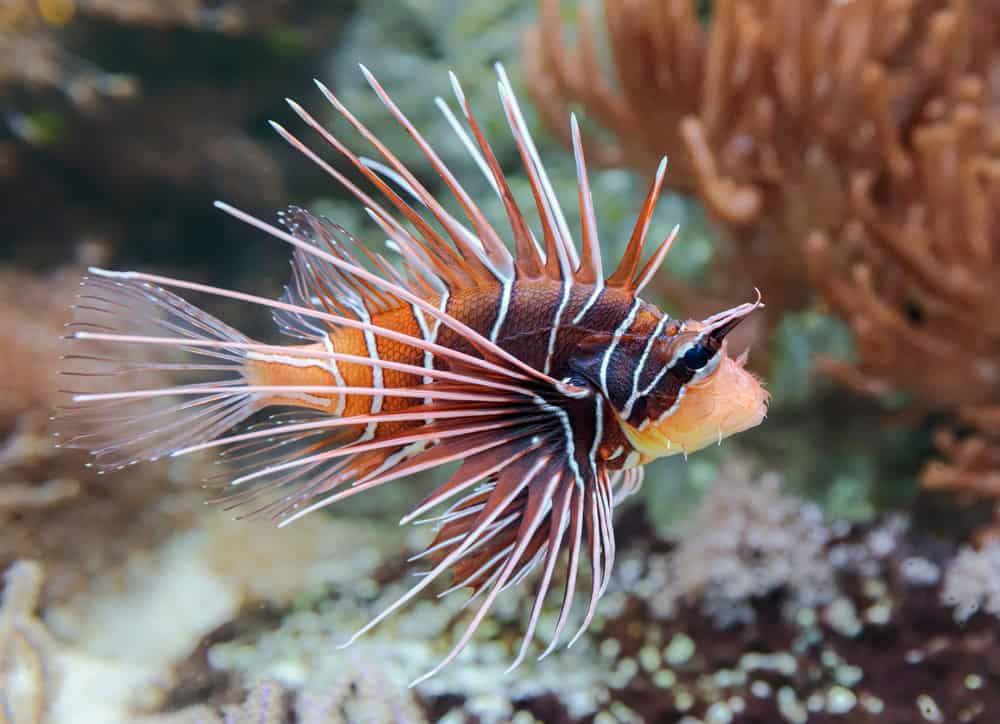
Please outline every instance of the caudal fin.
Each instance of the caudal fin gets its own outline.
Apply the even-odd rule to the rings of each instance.
[[[174,294],[147,281],[131,279],[128,274],[93,269],[81,282],[68,332],[62,372],[68,399],[58,416],[62,446],[89,450],[101,468],[117,468],[143,460],[154,460],[176,450],[215,437],[255,412],[259,403],[254,393],[240,390],[246,386],[242,373],[249,338]]]

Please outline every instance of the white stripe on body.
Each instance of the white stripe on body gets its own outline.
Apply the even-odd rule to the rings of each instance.
[[[603,394],[610,399],[607,386],[607,371],[611,357],[619,343],[621,339],[631,326],[634,321],[641,303],[637,297],[632,303],[629,312],[623,321],[616,330],[613,337],[606,350],[600,368],[600,383]]]
[[[633,374],[631,389],[630,395],[622,409],[621,416],[623,419],[627,419],[631,416],[632,409],[636,401],[640,396],[638,388],[639,379],[647,364],[653,345],[665,326],[670,320],[670,316],[665,314],[657,324],[647,341]]]
[[[557,308],[553,321],[549,337],[546,357],[543,370],[545,374],[549,374],[551,367],[552,358],[554,351],[554,347],[560,326],[562,315],[570,297],[572,285],[569,280],[564,280],[562,284],[560,305]]]
[[[513,281],[504,281],[501,288],[500,307],[489,337],[490,341],[495,343],[509,310],[510,300],[514,289]]]
[[[572,321],[573,324],[578,324],[597,301],[601,294],[605,288],[602,280],[599,280],[594,290],[583,307],[581,309],[574,317]]]

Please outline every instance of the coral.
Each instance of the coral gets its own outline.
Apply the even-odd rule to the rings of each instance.
[[[788,544],[782,547],[787,560],[824,568],[812,597],[775,577],[763,596],[750,584],[741,587],[752,615],[738,617],[721,630],[706,586],[678,599],[670,619],[655,614],[663,586],[659,558],[666,544],[645,527],[637,511],[620,529],[619,563],[593,627],[568,652],[536,661],[530,656],[513,672],[503,673],[516,644],[516,626],[527,611],[503,597],[500,618],[484,629],[455,666],[410,690],[405,683],[432,665],[463,616],[460,599],[422,600],[341,651],[336,645],[406,588],[402,565],[385,559],[354,586],[335,586],[321,597],[306,596],[282,614],[263,618],[252,610],[210,635],[197,656],[206,659],[197,679],[217,680],[204,711],[216,711],[237,681],[271,681],[287,690],[289,705],[307,722],[306,709],[335,721],[543,721],[557,724],[585,721],[832,721],[868,723],[911,720],[916,707],[937,711],[942,720],[986,721],[1000,703],[1000,661],[995,654],[1000,628],[980,616],[959,627],[942,601],[941,569],[953,566],[953,548],[919,538],[902,518],[864,526],[811,522],[820,532],[806,530],[800,503],[777,497],[770,484],[735,494],[786,511],[793,533],[823,543],[808,562]],[[723,570],[733,558],[731,550],[705,548],[701,564],[714,570]],[[738,489],[744,468],[727,470],[727,480]]]
[[[994,519],[977,531],[977,537],[982,540],[1000,539],[1000,431],[990,419],[995,417],[998,407],[994,406],[969,420],[970,412],[967,407],[959,412],[964,423],[979,423],[972,430],[961,433],[947,427],[940,429],[936,436],[937,447],[944,459],[930,461],[923,470],[921,481],[925,489],[949,491],[956,494],[961,501],[974,503],[984,498],[994,500]]]
[[[995,211],[1000,200],[1000,96],[989,80],[1000,65],[1000,52],[976,74],[963,75],[954,82],[954,91],[927,104],[919,115],[900,165],[880,174],[860,173],[853,179],[850,215],[837,235],[815,232],[808,241],[810,274],[832,310],[849,324],[854,336],[858,360],[855,366],[828,359],[826,369],[850,386],[876,396],[902,390],[924,408],[946,412],[961,430],[943,429],[936,439],[945,460],[928,464],[921,478],[925,487],[1000,499],[1000,326],[996,322],[995,291],[1000,282],[1000,218]]]
[[[989,20],[997,11],[995,0],[884,2],[868,0],[832,4],[823,0],[723,0],[713,3],[710,21],[703,23],[692,0],[604,2],[604,15],[614,67],[614,81],[602,67],[593,20],[582,11],[576,50],[562,43],[560,0],[540,0],[540,26],[528,36],[525,50],[526,78],[543,115],[556,130],[569,105],[579,103],[615,134],[613,143],[590,142],[603,162],[650,168],[664,153],[670,157],[673,183],[696,192],[730,236],[729,256],[719,268],[723,289],[747,277],[762,288],[773,312],[803,306],[811,297],[802,253],[805,237],[815,230],[838,232],[850,210],[852,186],[858,173],[911,172],[906,149],[916,120],[962,82],[961,75],[982,66],[992,42]]]
[[[196,481],[193,468],[187,465],[131,471],[127,474],[99,475],[86,468],[84,455],[56,447],[50,417],[65,398],[57,371],[61,338],[78,285],[79,270],[70,268],[42,277],[0,272],[0,299],[3,305],[3,322],[0,326],[0,566],[6,567],[19,558],[39,559],[47,570],[44,600],[61,599],[87,586],[93,575],[123,560],[132,551],[154,542],[167,532],[183,525],[200,494],[190,486],[171,486],[169,475]]]
[[[216,670],[235,672],[242,677],[274,679],[295,693],[298,712],[330,706],[348,721],[422,721],[413,692],[425,700],[447,702],[453,694],[463,698],[460,710],[486,722],[510,721],[517,710],[516,702],[550,695],[563,696],[577,718],[600,711],[611,699],[610,686],[626,686],[628,677],[610,676],[588,636],[578,641],[571,656],[525,661],[513,676],[503,674],[515,653],[516,637],[505,637],[503,631],[514,631],[522,611],[511,598],[501,599],[500,624],[489,626],[457,664],[411,690],[406,684],[433,667],[447,644],[453,628],[462,624],[461,596],[418,601],[407,611],[394,617],[344,651],[339,648],[369,617],[406,590],[407,581],[395,579],[377,584],[369,579],[337,591],[333,598],[290,611],[276,628],[215,645],[208,652],[209,665]],[[453,700],[441,714],[458,707]],[[549,631],[554,624],[554,618],[543,622]]]
[[[979,551],[965,546],[948,566],[946,571],[941,596],[945,604],[954,607],[954,615],[956,620],[964,623],[980,610],[1000,618],[1000,542],[992,541],[984,545]]]
[[[281,687],[271,682],[260,682],[248,688],[244,701],[239,705],[228,705],[217,711],[212,707],[205,705],[198,705],[179,711],[140,719],[142,724],[283,724],[292,720],[285,716],[286,710],[284,691]],[[318,724],[337,721],[333,718],[319,719],[310,719],[300,714],[297,720],[300,724]]]
[[[816,231],[809,240],[811,274],[831,308],[847,321],[853,331],[859,359],[857,372],[872,389],[902,388],[931,406],[968,410],[968,417],[985,416],[981,406],[1000,402],[1000,325],[996,324],[994,291],[1000,280],[1000,220],[994,210],[1000,198],[1000,96],[992,98],[984,77],[962,77],[957,95],[928,105],[911,135],[912,148],[903,158],[902,168],[882,175],[859,174],[853,178],[851,211],[839,237],[832,238]]]
[[[365,660],[355,654],[348,656],[344,666],[333,679],[325,682],[321,691],[303,691],[296,698],[295,709],[300,722],[315,724],[331,720],[361,724],[368,721],[374,724],[423,724],[427,719],[411,694],[394,692],[381,671],[377,660]]]
[[[0,608],[0,714],[6,724],[37,724],[47,719],[51,703],[59,684],[59,673],[55,658],[55,644],[45,626],[36,616],[43,579],[41,565],[35,561],[19,560],[10,565],[5,572],[2,604]]]
[[[702,602],[704,610],[722,625],[748,620],[753,615],[752,602],[782,588],[798,606],[817,606],[832,599],[835,592],[833,568],[825,554],[829,536],[818,507],[780,494],[781,478],[775,474],[768,474],[753,482],[747,464],[732,461],[720,471],[718,480],[691,517],[677,531],[678,546],[667,556],[657,557],[652,566],[652,574],[659,587],[651,600],[651,606],[658,615],[669,617],[676,612],[679,600],[696,598]]]
[[[614,135],[611,140],[585,135],[589,159],[606,166],[630,166],[651,169],[662,155],[671,155],[671,184],[685,190],[694,189],[694,171],[687,155],[672,153],[682,148],[677,128],[683,118],[696,112],[702,103],[704,69],[706,44],[695,2],[605,2],[603,17],[614,66],[612,79],[602,66],[601,40],[597,36],[597,22],[591,5],[579,3],[578,44],[573,50],[564,43],[562,3],[558,0],[539,1],[539,24],[525,36],[524,65],[525,78],[543,119],[565,144],[570,146],[570,133],[564,122],[570,106],[577,103]]]

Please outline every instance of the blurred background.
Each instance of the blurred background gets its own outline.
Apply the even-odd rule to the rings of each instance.
[[[378,721],[993,722],[1000,718],[1000,319],[1000,5],[996,0],[356,0],[0,0],[0,563],[6,571],[0,615],[0,722]],[[765,424],[718,447],[650,465],[644,488],[617,511],[618,563],[598,620],[575,647],[505,674],[523,629],[524,603],[511,594],[471,648],[441,675],[411,690],[405,684],[438,661],[467,617],[456,600],[427,597],[344,652],[334,647],[403,589],[430,531],[398,529],[396,520],[434,480],[411,480],[280,530],[205,506],[200,482],[214,460],[183,458],[99,476],[80,454],[53,447],[50,417],[60,402],[59,341],[80,276],[89,264],[150,271],[276,297],[288,279],[288,248],[227,218],[211,207],[220,198],[267,218],[292,203],[327,215],[373,246],[384,240],[356,203],[268,128],[271,118],[305,135],[283,99],[294,97],[357,149],[365,149],[324,102],[311,79],[321,79],[434,190],[441,182],[365,83],[356,63],[368,66],[493,219],[503,210],[433,102],[455,70],[520,200],[531,196],[498,101],[494,62],[506,64],[564,208],[577,208],[575,169],[568,147],[570,111],[581,119],[605,256],[622,251],[653,169],[668,155],[667,189],[650,235],[681,225],[680,239],[647,296],[678,317],[700,317],[763,293],[767,308],[733,340],[773,396]],[[278,339],[269,319],[236,304],[193,300],[259,339]]]

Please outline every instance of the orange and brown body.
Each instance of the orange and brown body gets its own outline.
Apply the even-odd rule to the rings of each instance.
[[[450,214],[403,164],[322,85],[321,91],[351,126],[379,151],[385,163],[362,159],[293,101],[291,108],[380,193],[374,198],[278,124],[275,130],[354,194],[401,259],[396,264],[369,250],[334,223],[294,207],[281,215],[279,228],[219,202],[220,209],[294,247],[292,280],[280,300],[145,273],[96,270],[82,285],[67,372],[74,380],[74,401],[63,414],[79,432],[67,443],[88,449],[106,467],[218,447],[230,463],[223,478],[226,499],[288,523],[310,511],[444,463],[461,461],[455,474],[403,518],[409,522],[442,502],[436,538],[424,554],[434,567],[414,588],[362,630],[359,636],[450,570],[454,588],[470,588],[484,599],[470,626],[441,666],[457,656],[500,592],[540,566],[538,587],[518,660],[528,651],[559,560],[565,552],[567,584],[549,651],[559,642],[573,598],[582,557],[590,560],[591,593],[582,633],[610,579],[615,549],[611,508],[642,483],[642,464],[657,456],[690,452],[761,422],[768,398],[755,378],[726,353],[725,336],[760,304],[745,304],[701,320],[674,320],[638,296],[666,256],[677,230],[639,264],[665,167],[662,163],[616,270],[605,275],[578,129],[573,121],[582,222],[580,246],[574,242],[502,68],[501,101],[526,169],[541,226],[528,224],[455,80],[464,127],[451,110],[444,111],[503,203],[509,222],[508,244],[448,169],[366,70],[372,88],[419,146],[462,210],[464,221]],[[280,331],[297,339],[291,345],[256,342],[183,300],[167,288],[210,294],[271,308]],[[143,363],[129,349],[158,349],[161,358]],[[166,373],[179,377],[175,387],[151,386]],[[118,345],[121,355],[107,355],[107,345]]]
[[[561,379],[571,374],[581,344],[596,335],[601,340],[621,323],[633,302],[632,296],[619,290],[597,290],[592,286],[575,286],[563,304],[563,285],[553,281],[532,281],[514,284],[509,291],[499,284],[469,289],[443,301],[438,295],[427,300],[529,365]],[[271,386],[328,386],[332,391],[339,386],[358,388],[405,388],[423,384],[425,376],[325,358],[327,351],[417,366],[444,366],[431,354],[393,341],[366,336],[362,330],[343,328],[334,331],[321,342],[314,342],[297,348],[300,355],[293,358],[281,353],[249,353],[243,372],[249,384]],[[301,393],[287,394],[276,392],[260,399],[261,407],[283,405],[308,407],[320,412],[347,417],[382,412],[396,412],[421,405],[423,400],[407,398],[380,399],[374,394]],[[372,316],[372,324],[470,352],[457,334],[427,323],[421,310],[406,305]],[[660,312],[649,305],[634,322],[630,334],[648,337],[657,326]],[[420,421],[382,423],[372,433],[394,433],[421,425]],[[609,425],[606,435],[608,451],[627,443],[622,433]],[[589,303],[589,310],[577,323],[572,320]],[[563,311],[557,324],[554,318],[561,305]],[[501,298],[505,293],[510,296],[505,305]]]

